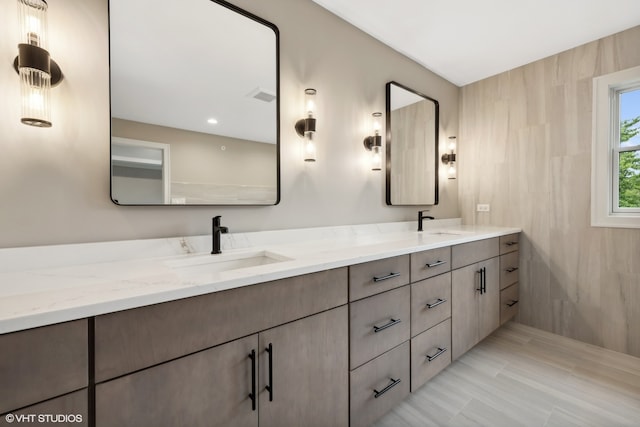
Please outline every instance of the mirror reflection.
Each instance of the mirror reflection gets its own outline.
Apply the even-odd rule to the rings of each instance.
[[[439,105],[436,100],[395,82],[389,82],[386,86],[386,127],[387,131],[386,150],[387,159],[386,180],[386,201],[388,205],[436,205],[438,201],[438,149]]]
[[[279,202],[279,130],[278,31],[275,26],[223,1],[191,0],[110,0],[111,134],[111,196],[115,203],[125,205],[154,205],[173,204],[202,205],[271,205]]]

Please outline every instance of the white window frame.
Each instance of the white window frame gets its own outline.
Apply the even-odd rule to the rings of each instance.
[[[591,197],[591,225],[597,227],[640,228],[640,209],[630,208],[619,208],[618,195],[619,152],[637,149],[638,146],[620,148],[619,143],[619,93],[635,88],[640,88],[640,66],[593,78],[593,117],[592,144]]]

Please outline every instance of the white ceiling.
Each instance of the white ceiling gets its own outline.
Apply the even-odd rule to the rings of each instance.
[[[640,24],[640,0],[389,0],[312,0],[320,5],[396,50],[458,86],[462,86],[626,29]]]

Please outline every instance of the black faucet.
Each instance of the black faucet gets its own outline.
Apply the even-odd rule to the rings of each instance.
[[[228,233],[228,228],[220,225],[221,216],[216,216],[212,218],[212,250],[211,254],[221,254],[221,233]]]
[[[419,211],[418,214],[418,232],[424,231],[423,230],[423,219],[432,220],[436,219],[432,216],[424,215],[423,214],[430,211],[426,210],[424,211]]]

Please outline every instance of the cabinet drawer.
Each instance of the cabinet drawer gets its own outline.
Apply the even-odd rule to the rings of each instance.
[[[411,392],[415,391],[430,379],[451,363],[451,319],[447,319],[439,324],[415,337],[411,341]]]
[[[519,250],[519,239],[520,233],[516,233],[500,237],[500,255],[507,253]]]
[[[157,364],[263,330],[342,305],[347,304],[347,267],[263,283],[165,303],[99,316],[95,320],[95,377],[98,382]]]
[[[486,239],[452,246],[452,269],[456,269],[462,267],[473,264],[477,262],[498,256],[499,248],[499,238],[494,238],[490,239]]]
[[[411,281],[414,282],[438,275],[451,270],[451,247],[445,247],[411,254]]]
[[[353,369],[407,340],[410,338],[410,286],[403,287],[351,303],[350,308],[350,369]]]
[[[505,289],[500,292],[500,325],[505,323],[516,315],[518,311],[519,299],[519,288],[517,283]]]
[[[432,278],[411,284],[411,337],[415,336],[448,318],[451,317],[451,273],[447,273]]]
[[[354,301],[360,299],[405,285],[410,282],[409,269],[410,263],[410,259],[409,255],[383,259],[355,265],[349,267],[349,300]]]
[[[75,321],[0,335],[0,414],[87,387],[88,383],[88,330],[87,319]]]
[[[16,411],[9,412],[15,416],[14,421],[8,423],[4,413],[0,417],[0,427],[8,427],[22,423],[16,419],[21,415],[30,416],[36,415],[35,419],[21,422],[27,425],[46,426],[70,426],[85,427],[89,425],[88,408],[88,396],[87,389],[84,389],[59,397]],[[45,418],[41,421],[39,417],[49,415],[56,417],[65,416],[65,421]]]
[[[387,412],[409,395],[410,381],[410,364],[409,341],[384,354],[350,373],[350,427],[368,426]]]
[[[519,281],[519,252],[518,251],[505,254],[500,256],[500,289],[503,289]]]

